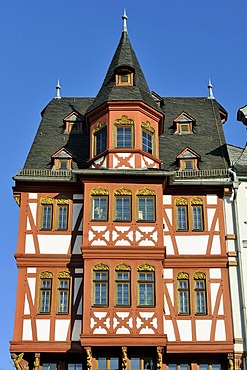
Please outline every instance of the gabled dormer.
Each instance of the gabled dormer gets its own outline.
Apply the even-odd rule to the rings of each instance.
[[[179,169],[182,170],[198,170],[199,168],[198,163],[200,159],[200,155],[196,153],[196,152],[189,148],[185,148],[177,157],[177,160],[179,164]]]
[[[82,123],[83,119],[77,112],[73,111],[63,119],[64,123],[64,133],[71,134],[78,134],[82,133]]]
[[[182,134],[180,135],[187,134],[192,134],[193,132],[193,128],[196,122],[194,118],[185,112],[182,112],[181,114],[177,116],[174,120],[174,126],[175,134]]]
[[[72,168],[72,160],[76,157],[65,148],[64,147],[60,149],[57,152],[52,155],[53,167],[52,169],[55,170],[71,170]]]
[[[126,66],[120,66],[116,69],[115,74],[116,87],[117,86],[133,86],[134,82],[134,69],[130,67]]]

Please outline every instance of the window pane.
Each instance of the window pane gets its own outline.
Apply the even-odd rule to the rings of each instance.
[[[144,369],[149,369],[153,370],[154,368],[154,360],[151,358],[148,357],[143,359],[144,363]]]
[[[98,369],[106,369],[107,367],[106,360],[108,359],[104,358],[98,358]]]
[[[44,229],[50,230],[52,226],[52,206],[50,205],[44,205],[41,207],[43,207],[42,224],[41,226],[43,230]]]
[[[57,366],[57,364],[55,363],[43,363],[42,366],[42,370],[56,370]]]
[[[95,153],[96,155],[106,150],[106,129],[103,130],[96,134],[96,146]]]
[[[187,230],[187,207],[183,206],[177,206],[177,226],[178,230]]]
[[[82,364],[77,363],[75,364],[68,364],[68,370],[82,370]]]
[[[208,370],[208,364],[200,364],[199,366],[199,370]]]
[[[68,220],[68,206],[66,205],[59,205],[58,208],[58,222],[57,229],[60,230],[67,230]]]
[[[145,283],[139,283],[139,304],[142,305],[153,305],[153,284],[147,284],[149,283],[143,284]]]
[[[99,220],[106,221],[107,219],[107,198],[105,197],[93,197],[93,210],[92,219],[95,220]]]
[[[118,283],[117,284],[117,304],[120,305],[129,305],[129,284],[127,283],[122,284]]]
[[[177,365],[175,364],[170,364],[168,365],[169,369],[170,370],[177,370]]]
[[[41,307],[40,312],[45,313],[49,313],[50,309],[50,291],[42,291],[41,294]]]
[[[152,154],[153,150],[153,136],[144,131],[142,131],[142,149],[147,152],[151,154]]]
[[[129,197],[116,197],[116,214],[115,219],[121,221],[125,221],[123,220],[130,221],[131,219],[131,198]]]
[[[140,368],[140,358],[131,358],[131,369],[135,370],[139,370]]]
[[[202,211],[202,207],[200,206],[193,206],[193,229],[196,230],[202,230],[203,228]]]
[[[219,364],[212,364],[212,370],[221,370],[221,365]]]
[[[139,197],[139,203],[138,201],[139,206],[138,213],[138,219],[140,220],[149,221],[153,221],[154,219],[154,198],[152,197]]]
[[[119,359],[117,358],[110,358],[110,369],[113,370],[118,370],[119,366]]]
[[[117,127],[117,148],[132,148],[132,128],[130,127]]]
[[[180,364],[180,370],[188,370],[189,368],[188,364]]]

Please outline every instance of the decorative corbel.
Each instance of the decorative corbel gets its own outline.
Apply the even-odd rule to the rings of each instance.
[[[128,365],[127,349],[127,347],[123,346],[122,349],[122,370],[126,370]]]
[[[92,368],[92,352],[91,347],[84,347],[84,348],[86,352],[86,357],[87,355],[86,359],[87,365],[87,370],[91,370]]]
[[[35,353],[35,357],[33,370],[39,370],[40,366],[40,353]]]
[[[162,366],[163,360],[162,362],[163,356],[164,348],[159,346],[157,348],[157,370],[159,370],[163,367]]]
[[[232,353],[228,353],[228,370],[234,370],[234,364],[233,355]]]
[[[13,354],[12,352],[11,357],[14,363],[15,368],[18,370],[27,370],[29,368],[28,363],[27,361],[23,359],[24,353],[22,353],[18,355],[17,356],[14,352]]]

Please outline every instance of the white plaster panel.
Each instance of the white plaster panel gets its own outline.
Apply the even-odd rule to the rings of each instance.
[[[109,235],[109,230],[108,230],[101,236],[104,237],[109,243],[109,239],[110,233]]]
[[[103,156],[99,158],[95,160],[94,159],[94,163],[98,165],[99,164],[101,163],[104,158],[104,156]]]
[[[210,267],[209,272],[210,279],[221,279],[221,269],[219,268],[211,268]]]
[[[78,306],[77,313],[78,315],[82,315],[82,298],[80,298],[79,305]]]
[[[163,270],[163,278],[166,279],[173,279],[173,269],[165,268]]]
[[[210,284],[211,296],[211,308],[213,314],[215,306],[216,300],[216,299],[220,285],[220,283],[212,283]]]
[[[212,324],[212,320],[197,320],[195,321],[196,327],[196,340],[199,341],[209,341],[210,339],[211,328]]]
[[[115,316],[113,319],[113,329],[115,329],[119,323],[119,322],[116,318]]]
[[[37,199],[38,198],[38,194],[36,193],[29,193],[29,199]]]
[[[110,326],[110,318],[109,317],[107,318],[106,319],[104,323],[104,324],[109,330]]]
[[[219,231],[219,220],[217,219],[215,226],[215,231]]]
[[[76,320],[75,319],[74,324],[72,331],[72,335],[71,340],[79,341],[80,340],[81,328],[81,320]]]
[[[35,292],[36,278],[32,278],[28,277],[27,280],[30,291],[33,304],[34,304],[35,300]]]
[[[141,334],[155,334],[154,330],[151,328],[147,326],[146,327],[141,329],[139,333],[139,334],[143,335]]]
[[[215,214],[216,210],[214,209],[208,208],[207,211],[208,229],[211,230],[213,218]]]
[[[180,336],[181,341],[192,341],[192,334],[191,321],[189,320],[177,320],[177,323]]]
[[[130,334],[130,330],[123,326],[119,328],[118,328],[116,332],[116,334]]]
[[[172,209],[165,209],[164,213],[165,212],[170,223],[172,226]],[[164,230],[166,231],[169,231],[168,225],[166,223],[164,219],[164,228],[165,226]]]
[[[150,321],[150,325],[151,323],[155,329],[156,328],[157,330],[158,326],[158,321],[157,317],[154,317],[152,321]]]
[[[98,239],[93,241],[91,244],[93,247],[93,245],[97,246],[102,245],[106,246],[107,244],[105,241],[98,238]]]
[[[50,339],[50,321],[49,319],[45,319],[41,320],[42,319],[37,319],[36,322],[37,333],[37,337],[38,341],[49,341]]]
[[[130,231],[130,227],[120,226],[116,226],[115,229],[117,231],[123,233],[128,231],[129,229]]]
[[[106,231],[107,227],[105,226],[92,226],[92,230],[94,231],[101,232]]]
[[[174,328],[172,320],[165,320],[165,317],[164,319],[164,334],[168,335],[167,336],[168,342],[169,340],[171,342],[176,341],[175,332],[174,333]]]
[[[34,223],[36,226],[37,211],[37,203],[29,203],[29,207],[33,218]]]
[[[71,239],[71,235],[38,235],[38,239],[40,248],[40,253],[43,254],[68,254],[69,252],[70,243]]]
[[[206,200],[208,205],[216,205],[218,200],[218,199],[217,195],[215,195],[211,194],[213,195],[208,195],[206,196]]]
[[[108,312],[94,312],[94,316],[98,318],[98,319],[102,319],[102,318],[106,317],[107,313]]]
[[[175,253],[174,254],[174,249],[171,237],[168,235],[164,235],[164,245],[166,248],[166,254],[169,255],[174,255]]]
[[[218,315],[224,315],[224,310],[223,301],[223,297],[221,297],[219,306]]]
[[[163,205],[171,205],[172,203],[172,196],[170,195],[163,195]]]
[[[23,327],[22,340],[33,340],[32,331],[31,320],[29,319],[24,319],[23,322]]]
[[[92,241],[95,236],[95,234],[90,230],[89,229],[88,236],[88,240],[91,241]]]
[[[27,273],[36,273],[36,271],[37,269],[32,267],[28,267],[27,269]]]
[[[154,165],[154,161],[146,156],[143,156],[145,162],[149,165]]]
[[[119,240],[114,244],[117,246],[130,246],[130,244],[131,246],[130,241],[123,239]]]
[[[129,316],[129,312],[117,312],[116,314],[119,318],[124,319],[125,319]]]
[[[81,273],[82,275],[83,271],[83,268],[75,268],[75,273],[79,273],[77,274]]]
[[[143,318],[148,319],[152,317],[153,317],[154,313],[155,312],[140,312],[140,316]]]
[[[220,236],[218,235],[214,235],[213,238],[211,250],[211,254],[221,254]]]
[[[173,306],[174,306],[174,287],[172,283],[166,283],[166,285],[170,299]]]
[[[130,231],[127,235],[126,233],[126,238],[127,236],[129,240],[132,241],[134,240],[133,237],[134,234],[133,231]]]
[[[71,320],[56,320],[55,323],[55,341],[66,341],[67,338],[70,321]]]
[[[74,281],[74,289],[73,300],[73,304],[75,304],[75,301],[78,295],[79,290],[81,285],[82,279],[83,278],[75,278]],[[80,295],[82,295],[81,292]]]
[[[193,235],[186,236],[176,236],[176,240],[178,248],[178,251],[180,255],[202,255],[206,254],[208,239],[208,235],[199,235],[191,236]]]
[[[73,204],[73,208],[72,221],[72,230],[76,229],[75,228],[76,223],[78,219],[79,215],[80,212],[82,207],[83,207],[82,204],[75,204],[77,203]],[[82,220],[80,220],[79,229],[80,232],[82,229]]]
[[[25,293],[24,308],[24,315],[29,315],[30,313],[29,303],[28,302],[27,296]]]
[[[215,337],[215,341],[225,341],[226,339],[225,323],[224,320],[217,320],[216,324]]]
[[[132,156],[129,161],[129,163],[131,167],[131,168],[135,168],[135,160],[136,156]]]
[[[117,156],[113,156],[113,168],[115,168],[118,164],[119,160],[115,157]]]
[[[30,222],[28,217],[27,220],[26,230],[30,231],[31,229],[31,227]]]
[[[139,227],[139,230],[143,233],[150,233],[154,231],[156,229],[153,227],[147,227],[149,226],[145,227],[146,226],[142,227]]]
[[[136,319],[136,326],[138,330],[143,324],[143,321],[138,317]]]
[[[78,255],[78,254],[80,255],[81,254],[81,250],[80,247],[82,243],[82,237],[81,235],[77,235],[77,237],[76,237],[72,253],[74,255]]]
[[[142,240],[139,244],[139,246],[155,246],[155,243],[148,239],[146,239]]]
[[[83,194],[73,194],[73,199],[76,200],[80,200],[84,198]]]
[[[25,249],[25,253],[28,254],[35,254],[35,248],[34,244],[33,235],[29,234],[26,235]]]
[[[97,323],[98,322],[93,319],[95,318],[90,318],[90,328],[92,329]]]
[[[94,334],[107,334],[107,333],[106,329],[105,329],[100,326],[94,330],[93,333]]]

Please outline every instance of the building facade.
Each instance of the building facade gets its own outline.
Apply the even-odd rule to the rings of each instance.
[[[236,361],[230,299],[229,267],[231,260],[227,243],[231,236],[227,234],[224,215],[224,198],[229,193],[232,182],[228,172],[229,160],[222,126],[227,118],[227,112],[210,94],[209,98],[165,98],[150,90],[129,39],[125,14],[122,35],[100,90],[95,98],[64,98],[60,96],[60,85],[57,86],[57,96],[42,110],[42,119],[23,169],[15,177],[14,196],[20,207],[20,217],[17,250],[15,256],[18,269],[18,284],[14,333],[9,347],[16,368],[82,370],[109,369],[217,370],[241,368],[240,361]]]

